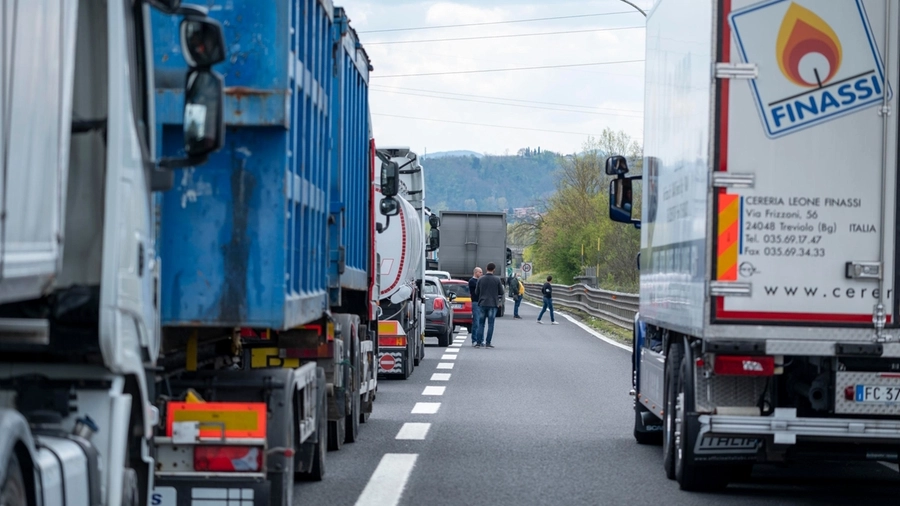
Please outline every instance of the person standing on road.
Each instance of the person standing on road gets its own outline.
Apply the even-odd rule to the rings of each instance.
[[[472,278],[468,282],[469,290],[471,299],[472,315],[472,322],[470,330],[473,347],[478,343],[476,336],[480,335],[479,331],[480,313],[481,313],[477,298],[475,297],[475,293],[478,280],[482,275],[482,269],[479,267],[475,267]]]
[[[492,344],[492,338],[495,320],[498,308],[498,303],[503,303],[504,290],[503,285],[503,281],[498,277],[494,275],[495,263],[490,263],[486,266],[487,270],[487,274],[480,278],[477,283],[474,298],[479,301],[480,313],[479,333],[475,347],[495,348]],[[482,340],[486,321],[487,319],[487,334],[486,341]]]
[[[552,300],[552,275],[548,275],[542,288],[543,302],[542,309],[538,316],[537,321],[539,324],[543,323],[541,320],[546,310],[549,308],[551,324],[556,325],[559,323],[555,321],[555,318]]]
[[[514,308],[514,319],[522,319],[519,314],[519,310],[524,294],[524,284],[515,272],[511,280],[509,292],[514,300],[515,303]]]

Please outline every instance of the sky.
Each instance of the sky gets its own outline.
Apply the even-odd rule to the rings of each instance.
[[[608,128],[623,131],[638,141],[642,139],[645,18],[637,10],[618,0],[335,0],[335,4],[344,7],[375,68],[370,77],[370,102],[377,145],[408,146],[419,154],[463,149],[493,155],[514,154],[527,147],[566,153],[578,152],[586,140]],[[460,72],[597,63],[601,65],[492,72]],[[632,0],[647,11],[653,0]],[[437,26],[475,23],[482,25],[446,28]],[[433,42],[424,40],[497,37]],[[561,17],[528,22],[482,24]],[[552,35],[508,36],[522,34],[548,34]]]

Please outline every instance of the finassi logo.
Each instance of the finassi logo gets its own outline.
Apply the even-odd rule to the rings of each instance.
[[[846,114],[882,103],[885,93],[890,94],[874,37],[861,1],[829,2],[824,10],[821,2],[784,0],[776,0],[753,5],[733,12],[729,18],[741,57],[745,62],[758,64],[759,75],[751,84],[767,135],[774,138],[842,116]]]

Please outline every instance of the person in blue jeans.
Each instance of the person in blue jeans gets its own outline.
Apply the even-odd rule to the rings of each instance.
[[[543,304],[541,311],[538,316],[537,321],[539,324],[543,323],[541,320],[546,310],[549,308],[551,324],[556,325],[559,323],[555,321],[555,318],[552,300],[552,275],[548,275],[542,288]]]
[[[481,309],[475,296],[478,279],[482,276],[482,269],[479,267],[475,267],[472,278],[468,282],[469,290],[471,299],[472,315],[471,333],[472,345],[475,347],[478,341],[477,336],[482,335],[480,331],[483,326],[480,327],[481,323]]]
[[[486,266],[487,270],[487,274],[480,278],[477,283],[474,298],[478,300],[481,312],[480,316],[479,333],[476,337],[478,342],[474,345],[477,348],[494,348],[492,341],[495,319],[498,309],[498,303],[505,303],[503,298],[504,294],[503,283],[501,279],[494,275],[495,263],[490,263]],[[487,335],[485,342],[482,336],[485,326],[485,319],[487,322]]]

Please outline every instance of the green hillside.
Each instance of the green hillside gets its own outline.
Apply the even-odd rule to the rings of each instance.
[[[559,154],[551,152],[540,152],[524,149],[515,156],[499,156],[487,155],[480,158],[473,156],[449,156],[437,158],[423,158],[421,162],[425,170],[427,204],[433,211],[448,210],[495,211],[508,210],[511,222],[514,208],[542,206],[546,199],[556,191],[556,179],[554,175],[558,170]]]

